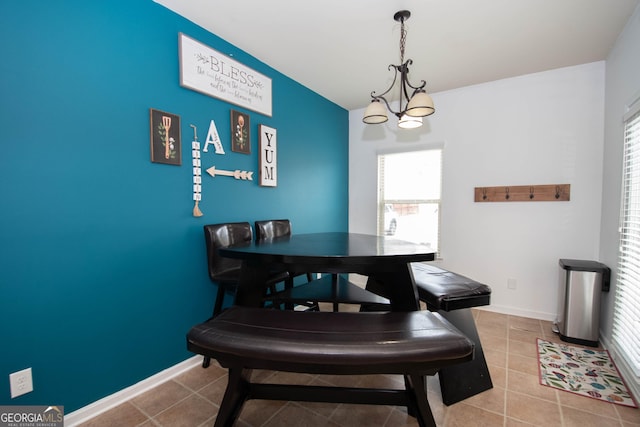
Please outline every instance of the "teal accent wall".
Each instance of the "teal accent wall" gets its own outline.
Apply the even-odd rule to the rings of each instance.
[[[68,413],[133,384],[192,356],[186,349],[185,334],[192,325],[208,318],[212,309],[216,290],[206,274],[203,224],[285,217],[292,219],[294,233],[348,230],[348,112],[242,51],[150,0],[71,1],[27,1],[0,1],[2,59],[0,73],[0,405],[62,404]],[[182,32],[273,79],[273,116],[269,118],[179,86],[178,33]],[[256,171],[254,182],[203,176],[202,218],[192,217],[191,123],[198,127],[198,136],[203,142],[211,119],[215,121],[227,155],[203,154],[203,166]],[[181,116],[182,167],[150,162],[149,117],[150,107]],[[257,135],[259,123],[278,130],[278,188],[263,188],[257,184]],[[230,152],[230,109],[251,114],[252,153],[248,155]],[[11,400],[8,374],[32,366],[35,392]]]

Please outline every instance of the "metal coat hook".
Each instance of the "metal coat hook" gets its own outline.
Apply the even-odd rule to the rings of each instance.
[[[508,200],[510,199],[510,193],[509,195],[510,190],[509,187],[506,187],[505,190],[506,194],[505,195],[505,199]]]
[[[560,197],[560,186],[556,186],[555,197],[557,199],[561,198]]]
[[[534,197],[534,188],[535,187],[531,186],[529,188],[529,199],[533,199]]]
[[[487,199],[487,190],[488,189],[484,188],[482,190],[482,199],[485,200]]]

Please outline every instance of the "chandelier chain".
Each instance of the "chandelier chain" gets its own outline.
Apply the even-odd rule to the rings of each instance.
[[[401,21],[401,25],[400,46],[400,64],[404,64],[404,58],[407,33],[405,29],[404,19],[402,19]]]

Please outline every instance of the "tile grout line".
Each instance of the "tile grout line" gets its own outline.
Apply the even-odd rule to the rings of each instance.
[[[553,388],[554,392],[555,398],[559,413],[561,426],[563,427],[565,426],[564,415],[562,407],[561,400],[559,395],[559,391]],[[539,354],[538,341],[536,338],[536,362],[538,365],[538,383],[540,380]],[[542,331],[541,338],[542,339],[546,340],[547,338],[545,334],[544,326],[541,320],[538,320],[540,331]]]
[[[509,374],[509,365],[510,343],[510,328],[511,318],[509,315],[507,318],[506,344],[505,361],[505,377],[504,398],[503,411],[504,415],[503,422],[503,427],[507,427],[508,418],[507,414],[508,402]]]
[[[558,390],[554,389],[554,391],[556,402],[559,411],[561,426],[565,426],[564,414]],[[541,320],[538,320],[540,331],[542,331],[542,335],[541,339],[547,339],[545,333],[544,326]],[[538,342],[536,339],[536,363],[539,364],[539,355]],[[538,382],[540,378],[540,368],[538,365]]]

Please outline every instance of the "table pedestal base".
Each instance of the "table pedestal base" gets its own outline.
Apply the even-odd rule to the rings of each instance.
[[[462,363],[458,365],[442,368],[439,372],[439,377],[442,395],[443,403],[448,406],[492,388],[493,386],[492,382],[472,313],[470,309],[462,309],[448,312],[442,311],[437,312],[441,315],[457,328],[475,344],[474,357],[472,361]]]

